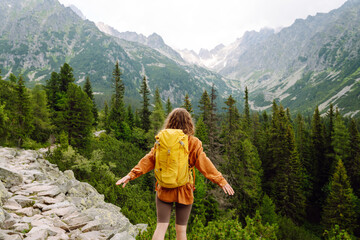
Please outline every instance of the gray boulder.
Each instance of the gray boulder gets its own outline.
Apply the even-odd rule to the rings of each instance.
[[[118,233],[113,236],[110,240],[135,240],[135,238],[126,232],[120,232],[122,233]]]
[[[84,211],[84,213],[92,217],[100,223],[99,228],[102,229],[117,229],[119,233],[120,232],[124,231],[129,228],[131,224],[130,223],[129,221],[121,212],[117,211],[113,211],[103,208],[97,208],[93,207]],[[106,203],[103,205],[107,205]]]
[[[23,180],[23,176],[5,167],[0,167],[0,180],[4,182],[6,188],[10,188],[10,187],[22,184]]]
[[[2,222],[3,223],[4,222],[6,218],[4,210],[1,206],[0,209],[0,226]]]
[[[0,183],[0,206],[2,206],[5,201],[9,198],[10,198],[10,194],[2,182],[1,180]]]

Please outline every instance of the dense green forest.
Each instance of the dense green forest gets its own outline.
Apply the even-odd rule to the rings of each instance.
[[[225,195],[220,189],[197,172],[194,204],[188,226],[188,239],[355,239],[360,236],[360,148],[359,121],[343,117],[340,110],[331,105],[325,115],[321,116],[316,105],[312,117],[292,113],[274,100],[271,112],[255,112],[250,110],[248,102],[248,92],[246,88],[244,111],[239,113],[235,96],[229,96],[225,102],[225,109],[216,109],[216,88],[204,89],[199,103],[192,102],[185,92],[183,106],[193,115],[196,125],[196,136],[202,141],[204,150],[235,190],[235,195],[231,197]],[[125,88],[121,77],[122,73],[119,64],[115,64],[113,71],[113,95],[110,102],[104,102],[104,108],[99,111],[96,106],[89,77],[82,87],[76,85],[71,66],[65,63],[58,72],[53,72],[45,85],[36,85],[32,90],[25,87],[23,78],[12,74],[6,79],[0,78],[0,145],[4,146],[36,149],[53,145],[58,146],[47,155],[48,160],[57,164],[60,170],[72,169],[77,179],[88,182],[104,195],[106,200],[119,206],[132,223],[148,223],[148,231],[139,235],[136,239],[150,239],[156,225],[154,176],[151,172],[133,181],[124,188],[116,186],[115,182],[129,172],[154,144],[154,136],[162,126],[166,116],[172,109],[170,100],[163,101],[157,89],[152,99],[145,76],[138,88],[141,107],[137,110],[124,101]],[[175,239],[174,216],[165,239]],[[98,136],[93,135],[97,130],[106,130]],[[194,105],[200,111],[194,112]]]

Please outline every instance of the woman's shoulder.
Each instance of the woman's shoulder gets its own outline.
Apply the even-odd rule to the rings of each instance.
[[[192,135],[189,135],[189,139],[188,137],[189,140],[189,144],[194,145],[202,145],[202,144],[201,140],[196,137]]]
[[[200,141],[196,136],[192,135],[188,135],[189,142],[190,141]]]

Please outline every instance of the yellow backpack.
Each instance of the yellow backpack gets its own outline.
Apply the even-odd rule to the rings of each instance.
[[[194,183],[194,178],[191,177],[188,159],[189,155],[188,144],[188,136],[184,134],[182,130],[178,129],[164,129],[155,137],[156,141],[155,146],[155,176],[160,186],[167,188],[174,188],[185,185],[189,182]]]

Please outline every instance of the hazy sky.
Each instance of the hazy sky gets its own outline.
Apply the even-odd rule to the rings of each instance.
[[[340,7],[347,0],[220,0],[105,0],[60,0],[60,2],[66,5],[72,4],[79,8],[88,19],[95,22],[103,22],[115,28],[121,32],[128,31],[132,31],[143,34],[147,36],[155,32],[162,36],[165,42],[173,48],[183,49],[185,48],[197,51],[201,48],[211,49],[220,43],[229,44],[242,36],[245,31],[250,30],[254,30],[258,31],[262,28],[267,27],[276,28],[289,26],[298,18],[305,18],[309,15],[314,15],[319,12],[328,12],[333,9]]]

